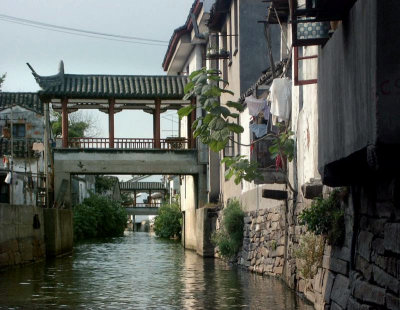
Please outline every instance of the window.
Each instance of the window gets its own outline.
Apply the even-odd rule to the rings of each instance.
[[[318,55],[303,56],[303,48],[296,46],[294,48],[294,85],[297,86],[317,83],[317,78],[307,77],[301,70],[300,62],[303,61],[317,60],[318,56]],[[301,54],[301,56],[299,56],[299,51]]]
[[[223,156],[226,157],[231,157],[235,156],[235,145],[234,141],[235,137],[235,134],[232,132],[227,144],[224,149],[223,152]]]
[[[25,124],[13,124],[13,137],[16,138],[24,138],[25,136]]]
[[[250,130],[250,142],[258,140],[258,141],[251,146],[251,152],[250,157],[251,161],[257,162],[259,168],[270,168],[275,167],[275,160],[271,159],[271,155],[269,151],[269,147],[271,146],[271,139],[265,139],[259,140],[261,137],[256,137],[255,133]],[[262,116],[262,118],[258,117],[254,117],[250,124],[265,124],[266,122]]]

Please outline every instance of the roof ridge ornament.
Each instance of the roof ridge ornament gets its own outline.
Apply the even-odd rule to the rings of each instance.
[[[62,60],[61,60],[59,64],[59,71],[56,75],[48,76],[42,76],[38,75],[31,65],[28,62],[27,65],[30,69],[36,81],[43,90],[45,90],[51,87],[55,86],[59,86],[63,84],[64,82],[64,64]]]

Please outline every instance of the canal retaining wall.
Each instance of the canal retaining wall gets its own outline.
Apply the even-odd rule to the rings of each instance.
[[[16,205],[0,204],[0,269],[3,268],[21,264],[34,262],[43,259],[45,256],[44,225],[43,209],[33,206]]]
[[[46,255],[51,257],[63,255],[71,252],[73,248],[73,211],[70,209],[62,209],[50,208],[48,209],[44,209],[45,231]]]
[[[72,222],[73,214],[72,210],[62,209],[44,209],[36,206],[18,205],[0,204],[0,269],[17,265],[35,262],[43,259],[47,256],[58,256],[71,252],[73,247],[73,224]]]
[[[370,180],[364,184],[351,187],[347,198],[341,202],[345,214],[343,229],[345,233],[344,241],[340,247],[323,243],[323,251],[318,254],[314,251],[308,255],[320,255],[315,269],[305,277],[301,267],[311,262],[299,258],[297,253],[307,236],[306,228],[299,224],[298,216],[304,208],[308,208],[312,201],[299,194],[296,200],[292,198],[278,206],[254,211],[246,212],[245,220],[243,245],[237,259],[238,264],[252,272],[279,277],[290,287],[301,293],[319,309],[400,309],[400,179],[388,178],[376,178],[380,181]],[[324,186],[324,197],[332,190]],[[222,215],[220,212],[216,226],[218,230]]]

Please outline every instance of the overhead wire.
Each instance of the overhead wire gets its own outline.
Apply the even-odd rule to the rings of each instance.
[[[158,46],[167,46],[168,41],[159,40],[137,37],[114,34],[105,33],[92,31],[69,27],[59,26],[35,21],[26,19],[19,18],[3,14],[0,14],[0,21],[18,24],[30,27],[42,29],[57,32],[80,36],[113,41],[117,41],[129,43],[134,44],[151,45]]]

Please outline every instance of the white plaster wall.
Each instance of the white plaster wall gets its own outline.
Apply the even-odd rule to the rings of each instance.
[[[292,129],[295,133],[297,140],[297,171],[298,185],[300,190],[301,185],[311,180],[320,178],[317,168],[318,164],[318,101],[317,84],[312,84],[301,86],[293,86],[292,91]],[[311,61],[301,62],[300,65],[304,74],[303,78],[312,78],[317,76],[318,64],[317,59]],[[318,47],[313,47],[304,48],[304,55],[314,55],[318,54]],[[302,108],[300,108],[302,102]]]
[[[186,248],[195,250],[197,242],[196,241],[196,204],[195,187],[194,180],[193,176],[185,175],[187,176],[182,176],[182,184],[180,187],[181,210],[185,215],[185,219],[184,236],[182,236],[184,239]],[[192,50],[184,66],[181,71],[185,71],[188,66],[189,68],[188,76],[192,72],[197,70],[201,68],[202,55],[201,54],[201,45],[196,45]],[[188,117],[184,117],[180,122],[180,131],[182,137],[188,137],[187,132]]]
[[[185,224],[184,230],[185,228],[184,235],[185,247],[191,249],[196,250],[196,211],[196,205],[194,189],[195,189],[193,176],[184,176],[182,181],[181,192],[181,210],[184,212],[185,216],[184,222]]]
[[[226,204],[229,198],[237,198],[241,201],[243,209],[246,211],[251,211],[261,209],[270,208],[280,205],[278,201],[262,198],[262,189],[283,189],[284,185],[277,184],[257,185],[252,182],[242,181],[240,185],[235,185],[233,176],[230,181],[226,181],[224,175],[225,171],[225,167],[221,164],[221,185],[224,204]],[[232,53],[237,49],[236,54],[232,56],[232,64],[228,68],[228,83],[230,84],[225,87],[234,92],[234,96],[227,94],[223,94],[221,97],[221,103],[223,104],[229,100],[236,101],[240,95],[240,56],[241,50],[239,46],[235,46],[235,41],[233,36],[232,39]],[[246,106],[244,111],[240,115],[239,122],[245,131],[240,136],[240,144],[250,145],[250,132],[249,125],[251,117]],[[245,155],[250,161],[250,146],[240,145],[242,146],[237,146],[237,150],[236,154]],[[232,17],[232,32],[234,32],[233,3],[231,7]],[[238,22],[240,22],[240,9],[238,15]],[[229,50],[229,36],[228,38],[227,46]],[[221,69],[223,64],[220,60],[220,67]],[[229,34],[229,27],[227,27],[227,33]],[[220,41],[220,46],[222,46],[222,41]],[[229,17],[227,21],[229,23]]]
[[[36,196],[34,188],[29,190],[25,188],[25,170],[27,173],[32,172],[35,186],[36,188],[36,174],[38,170],[37,160],[30,159],[32,160],[16,159],[14,161],[14,172],[12,180],[12,204],[17,205],[36,205]],[[42,158],[39,158],[39,173],[43,172],[43,165]]]

